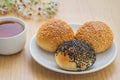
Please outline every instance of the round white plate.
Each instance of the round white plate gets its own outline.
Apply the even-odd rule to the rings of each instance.
[[[36,35],[34,35],[31,40],[30,45],[30,52],[34,60],[38,62],[39,64],[46,68],[57,72],[69,74],[84,74],[94,72],[102,69],[106,67],[113,62],[117,54],[116,46],[114,42],[113,43],[111,47],[106,51],[102,53],[98,54],[97,53],[96,60],[96,61],[92,67],[85,71],[75,71],[77,72],[71,71],[67,71],[60,68],[59,67],[56,63],[54,55],[54,53],[51,53],[44,50],[39,47],[36,43]],[[80,25],[78,24],[69,24],[72,28],[74,31],[75,32],[76,32]]]

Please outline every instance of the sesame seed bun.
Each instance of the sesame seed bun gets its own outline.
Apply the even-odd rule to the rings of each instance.
[[[57,19],[53,19],[49,20],[39,28],[38,33],[37,31],[36,41],[39,46],[45,50],[50,51],[48,52],[52,52],[56,51],[57,47],[61,44],[67,41],[74,39],[74,33],[70,26],[65,22]]]
[[[77,32],[75,36],[76,39],[81,40],[86,42],[93,47],[96,53],[99,53],[104,51],[108,49],[111,45],[113,41],[113,35],[112,31],[109,26],[104,23],[100,21],[89,21],[91,22],[87,22],[81,26],[80,27]]]
[[[85,42],[77,40],[71,40],[73,41],[69,41],[62,44],[58,47],[56,51],[55,58],[56,62],[60,68],[67,70],[71,70],[75,71],[80,70],[78,71],[83,71],[89,68],[93,65],[96,60],[96,55],[94,49]]]

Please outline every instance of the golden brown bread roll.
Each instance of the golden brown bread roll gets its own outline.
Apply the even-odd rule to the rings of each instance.
[[[57,48],[58,46],[64,42],[74,39],[74,33],[70,26],[65,22],[57,19],[53,19],[49,20],[44,24],[41,26],[37,33],[36,40],[38,45],[42,48],[50,52],[54,52]]]
[[[100,21],[89,21],[91,22],[87,22],[81,26],[80,27],[77,32],[75,36],[76,39],[84,41],[91,45],[94,49],[96,53],[99,53],[104,51],[108,49],[111,45],[113,41],[113,35],[112,31],[109,26],[108,26],[104,23]]]
[[[71,70],[75,71],[80,70],[78,71],[83,71],[89,68],[93,65],[96,60],[96,55],[94,49],[85,42],[77,40],[71,40],[73,41],[69,41],[62,44],[57,48],[55,56],[56,62],[60,68],[67,70]]]

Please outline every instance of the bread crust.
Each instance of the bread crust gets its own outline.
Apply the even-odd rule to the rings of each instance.
[[[56,62],[60,68],[67,70],[71,70],[76,71],[76,70],[81,71],[87,70],[89,68],[95,63],[96,59],[96,55],[94,49],[85,42],[77,40],[74,39],[74,40],[66,42],[60,45],[57,49],[55,53],[56,53],[55,56]]]
[[[68,55],[64,56],[64,53],[59,52],[59,54],[58,52],[56,56],[55,54],[56,63],[60,66],[59,67],[66,70],[72,70],[77,71],[76,64],[74,62],[70,62],[71,60]]]
[[[81,26],[80,27],[77,32],[75,36],[76,39],[81,40],[86,42],[93,47],[96,53],[99,53],[104,51],[108,49],[111,45],[113,41],[113,33],[109,26],[104,23],[100,21],[89,21],[91,22],[87,22]]]
[[[49,20],[44,24],[41,26],[37,33],[36,40],[38,45],[42,48],[50,52],[54,52],[61,43],[74,39],[74,33],[72,29],[66,22],[56,19],[53,19]]]

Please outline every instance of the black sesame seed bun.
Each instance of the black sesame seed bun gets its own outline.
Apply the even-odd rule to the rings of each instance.
[[[93,65],[96,60],[96,56],[95,52],[91,46],[90,46],[86,43],[82,41],[76,40],[72,40],[67,42],[66,42],[62,44],[57,48],[55,56],[56,62],[60,68],[67,70],[71,70],[75,71],[80,70],[78,71],[83,71],[87,69]]]
[[[44,24],[41,26],[37,33],[36,40],[37,44],[42,48],[45,50],[49,51],[50,52],[55,52],[58,46],[63,43],[67,41],[75,39],[74,38],[74,33],[72,29],[66,22],[56,19],[51,19],[49,20]]]

